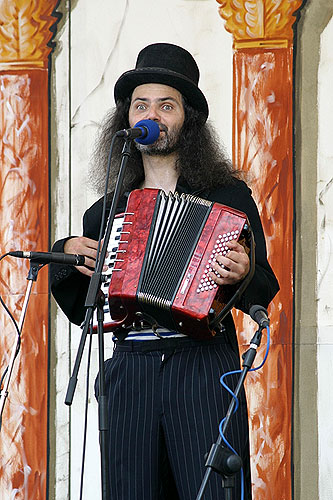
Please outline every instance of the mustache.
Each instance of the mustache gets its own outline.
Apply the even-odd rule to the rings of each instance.
[[[160,130],[161,131],[163,131],[167,133],[168,131],[168,127],[165,125],[161,123],[158,123]]]

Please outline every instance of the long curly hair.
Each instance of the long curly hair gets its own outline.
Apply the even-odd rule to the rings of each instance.
[[[215,131],[210,123],[205,123],[202,114],[188,105],[184,99],[185,120],[180,133],[178,156],[176,167],[179,174],[194,190],[207,189],[224,185],[232,184],[239,175],[228,158],[223,147],[219,143]],[[99,133],[96,140],[91,162],[90,181],[94,189],[101,195],[105,189],[106,174],[111,142],[114,135],[118,130],[129,128],[128,115],[130,104],[130,98],[123,101],[119,101],[116,108],[108,112],[101,124]],[[138,187],[144,181],[144,171],[141,153],[134,146],[127,164],[123,185],[123,192],[130,191]],[[124,141],[115,140],[111,162],[108,192],[113,192],[120,166],[120,156]]]

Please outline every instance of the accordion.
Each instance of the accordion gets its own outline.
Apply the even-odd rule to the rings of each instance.
[[[140,325],[148,323],[154,332],[160,326],[200,339],[212,337],[216,332],[216,317],[221,321],[234,304],[235,286],[217,286],[209,276],[217,254],[227,254],[229,240],[237,240],[250,252],[251,232],[246,214],[229,207],[190,195],[166,194],[163,190],[153,189],[134,190],[129,196],[126,211],[123,217],[115,221],[117,234],[115,246],[111,249],[111,259],[109,263],[111,278],[110,282],[104,285],[108,287],[108,304],[112,319],[105,324],[105,330],[115,332],[128,329],[140,329]]]

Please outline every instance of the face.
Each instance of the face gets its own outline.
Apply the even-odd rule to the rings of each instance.
[[[185,112],[184,114],[183,100],[180,92],[173,88],[162,84],[144,84],[135,88],[133,92],[129,112],[129,123],[132,128],[138,121],[145,119],[149,119],[158,123],[161,131],[158,139],[151,145],[141,145],[136,143],[136,145],[141,152],[148,154],[166,155],[171,153],[177,149],[177,145],[179,133],[184,122]]]

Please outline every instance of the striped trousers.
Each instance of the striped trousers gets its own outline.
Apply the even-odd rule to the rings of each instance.
[[[111,500],[195,500],[205,473],[205,455],[217,440],[219,423],[226,414],[231,397],[222,387],[219,380],[223,373],[239,368],[238,356],[227,343],[219,339],[198,342],[190,339],[119,342],[112,358],[105,362],[105,370],[110,428],[109,452]],[[251,499],[247,410],[244,392],[240,399],[239,408],[233,417],[226,438],[242,458],[245,478],[245,500]],[[216,472],[212,472],[205,493],[204,500],[224,500],[224,494],[221,478]],[[233,500],[240,500],[240,472],[236,477],[232,495]],[[236,386],[237,376],[227,377],[227,384],[232,388]]]

